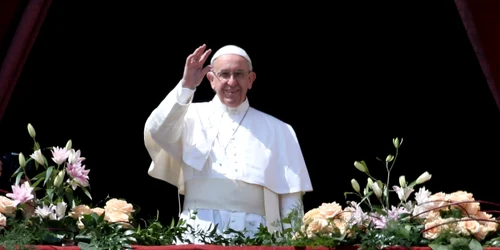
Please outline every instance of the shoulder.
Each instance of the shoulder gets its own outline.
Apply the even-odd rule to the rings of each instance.
[[[252,112],[254,117],[255,118],[263,122],[266,122],[267,125],[272,127],[276,129],[282,130],[285,129],[290,131],[294,134],[295,134],[294,130],[292,126],[286,122],[270,114],[257,109],[253,107],[251,107]]]
[[[188,112],[192,112],[196,110],[199,111],[201,110],[205,112],[211,110],[212,108],[212,106],[209,101],[198,101],[196,102],[191,102],[189,105]]]

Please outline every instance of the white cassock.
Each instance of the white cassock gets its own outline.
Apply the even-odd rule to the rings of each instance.
[[[306,192],[312,191],[312,185],[296,135],[291,126],[271,116],[249,106],[248,97],[238,108],[230,108],[221,103],[217,94],[211,102],[192,103],[194,90],[183,88],[181,81],[152,113],[146,122],[144,134],[146,147],[152,159],[148,172],[150,176],[167,182],[178,187],[179,194],[184,195],[184,204],[180,217],[196,228],[204,228],[217,223],[219,234],[229,228],[239,231],[246,230],[248,236],[252,236],[258,229],[261,223],[275,230],[283,230],[282,225],[270,224],[285,217],[298,206],[303,214],[302,195]],[[196,219],[192,221],[190,211],[197,210]]]

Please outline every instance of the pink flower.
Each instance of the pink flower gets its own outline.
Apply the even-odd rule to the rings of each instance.
[[[70,154],[70,153],[67,149],[58,147],[56,146],[57,147],[53,147],[52,154],[52,159],[56,164],[60,165],[64,163],[68,158]]]
[[[66,170],[68,174],[72,179],[73,177],[73,181],[70,182],[72,186],[73,189],[76,189],[76,186],[79,185],[83,187],[85,187],[89,186],[88,177],[89,179],[88,174],[90,170],[86,170],[84,164],[83,166],[81,162],[78,162],[74,164],[68,164]]]
[[[34,198],[33,191],[33,187],[30,186],[29,182],[24,182],[23,184],[13,185],[12,187],[12,191],[14,192],[6,194],[6,196],[12,199],[13,199],[14,204],[12,205],[17,206],[18,204],[22,204],[27,202]]]
[[[81,162],[85,160],[85,157],[81,157],[81,152],[80,150],[74,151],[76,150],[72,149],[69,152],[69,156],[68,163],[73,164],[81,163]]]

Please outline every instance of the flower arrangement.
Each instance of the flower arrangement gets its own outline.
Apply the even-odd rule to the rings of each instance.
[[[246,237],[244,232],[232,231],[222,235],[216,234],[216,228],[205,230],[190,227],[184,220],[173,221],[168,225],[161,224],[157,218],[141,225],[136,217],[137,208],[124,199],[110,198],[102,205],[91,205],[92,197],[89,191],[89,172],[80,151],[73,148],[71,139],[62,147],[51,147],[43,149],[36,140],[36,132],[32,125],[28,123],[28,132],[34,143],[33,151],[27,160],[23,153],[19,153],[19,167],[13,175],[12,191],[0,196],[0,245],[7,249],[21,249],[20,246],[42,244],[62,245],[77,244],[82,248],[117,249],[131,249],[133,244],[154,246],[190,243],[191,235],[210,245],[265,246],[321,246],[326,247],[351,246],[355,249],[372,250],[398,246],[408,247],[427,246],[434,250],[462,249],[479,250],[486,246],[500,246],[499,222],[493,215],[496,211],[483,210],[481,204],[498,205],[475,199],[471,193],[461,190],[449,193],[440,192],[432,193],[423,186],[416,191],[418,185],[423,185],[433,177],[426,171],[409,184],[404,176],[400,176],[397,184],[391,184],[391,172],[395,164],[402,142],[399,138],[393,138],[394,152],[381,161],[387,172],[384,181],[373,176],[365,161],[354,161],[354,167],[368,176],[364,189],[355,178],[351,180],[352,191],[345,193],[345,197],[352,196],[358,197],[360,201],[348,200],[345,206],[337,202],[324,203],[302,215],[299,208],[282,222],[292,225],[282,232],[270,233],[264,225],[253,238]],[[33,177],[28,174],[27,167],[30,163],[39,170]],[[90,201],[84,202],[79,199],[79,191]],[[44,156],[50,151],[51,158]]]
[[[122,199],[108,199],[104,207],[91,206],[82,202],[75,193],[81,190],[91,202],[92,196],[88,190],[89,186],[89,171],[84,164],[85,158],[81,156],[81,151],[72,148],[72,140],[68,141],[64,147],[55,146],[43,149],[37,141],[34,127],[28,123],[28,132],[34,142],[33,152],[26,158],[23,153],[19,153],[19,166],[12,176],[15,181],[12,187],[12,191],[0,196],[0,226],[3,230],[2,243],[7,244],[11,241],[16,244],[23,240],[27,243],[62,244],[75,244],[78,240],[84,242],[93,233],[86,225],[93,225],[92,230],[108,227],[117,229],[130,228],[133,217],[134,207]],[[37,171],[36,176],[28,176],[27,165],[32,164]],[[133,242],[128,239],[119,242],[118,246],[128,246]],[[20,235],[31,235],[30,239],[16,237],[24,227],[25,232]],[[47,158],[44,154],[48,150],[51,157]]]
[[[345,195],[355,195],[360,198],[360,202],[348,201],[344,208],[338,202],[324,203],[318,207],[308,211],[303,217],[301,229],[294,234],[294,239],[311,244],[316,241],[333,246],[344,245],[355,245],[365,250],[374,249],[380,249],[392,246],[412,247],[417,246],[428,246],[434,249],[483,249],[483,246],[498,246],[498,225],[499,221],[486,211],[481,210],[480,204],[486,202],[474,200],[473,194],[461,190],[451,193],[438,192],[433,194],[423,186],[415,193],[415,187],[429,181],[432,175],[425,171],[415,181],[408,183],[404,175],[399,177],[399,185],[390,186],[390,175],[395,163],[402,140],[396,138],[392,140],[396,151],[395,155],[388,155],[383,163],[387,172],[387,178],[385,182],[381,181],[370,174],[366,161],[355,161],[354,166],[368,176],[367,183],[362,191],[356,178],[350,181],[354,192],[346,192]],[[396,193],[398,202],[394,205],[390,203],[390,193]],[[413,193],[415,198],[409,199]],[[372,203],[374,199],[378,203]]]

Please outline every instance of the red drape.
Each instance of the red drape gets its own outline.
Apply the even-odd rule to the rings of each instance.
[[[0,121],[6,109],[9,101],[32,47],[34,43],[51,4],[53,0],[2,0],[0,3],[0,40],[2,44],[7,45],[7,50],[2,61],[0,69]],[[21,7],[22,15],[18,20],[16,14]],[[14,31],[11,36],[8,31],[14,27]]]
[[[500,46],[500,20],[499,16],[500,10],[500,0],[454,0],[472,45],[474,49],[488,84],[497,104],[497,107],[500,108]]]

